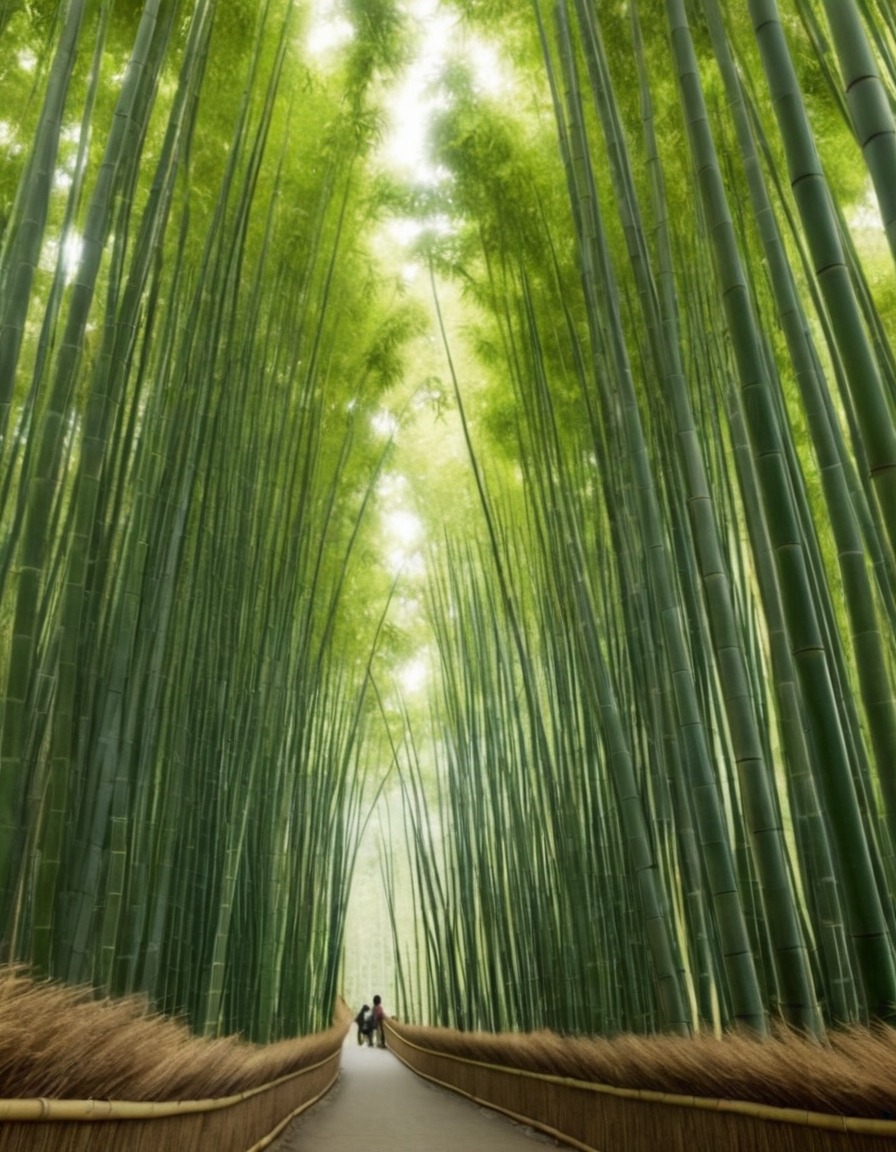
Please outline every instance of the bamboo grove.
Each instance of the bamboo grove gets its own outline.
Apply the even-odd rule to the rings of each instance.
[[[0,273],[2,725],[0,748],[0,921],[4,959],[25,960],[38,975],[91,984],[106,995],[139,992],[204,1033],[237,1032],[260,1042],[328,1027],[337,992],[343,922],[359,815],[366,668],[377,626],[366,610],[342,611],[382,448],[370,436],[365,415],[396,368],[394,346],[406,317],[383,301],[362,237],[370,210],[359,178],[378,120],[370,85],[400,51],[391,5],[359,4],[353,45],[325,72],[303,50],[308,13],[290,0],[223,4],[161,0],[130,4],[70,0],[62,4],[1,4],[4,226]]]
[[[385,90],[413,49],[409,2],[346,0],[330,6],[352,32],[324,64],[307,46],[315,5],[297,0],[0,0],[0,724],[0,935],[3,957],[107,994],[138,992],[198,1030],[264,1041],[325,1027],[337,994],[351,874],[387,747],[399,780],[405,833],[382,862],[395,951],[395,1007],[418,1021],[498,1030],[540,1026],[576,1033],[769,1027],[778,1018],[817,1036],[832,1025],[892,1019],[896,1000],[896,668],[896,367],[891,346],[896,300],[896,23],[887,0],[457,0],[456,18],[503,50],[513,96],[484,96],[473,65],[460,58],[443,70],[431,140],[438,178],[419,188],[377,173]],[[426,709],[385,692],[390,659],[414,645],[395,623],[373,526],[383,478],[429,413],[410,353],[421,341],[440,352],[439,411],[463,443],[468,490],[418,494],[431,546],[423,590],[434,668]],[[422,333],[423,304],[373,255],[376,227],[388,213],[413,217],[433,327]],[[407,853],[413,916],[396,888]]]
[[[399,987],[409,1015],[460,1028],[551,1028],[566,1032],[689,1031],[740,1024],[763,1033],[777,1019],[818,1036],[829,1025],[892,1019],[896,995],[894,956],[894,410],[894,19],[889,5],[851,0],[672,0],[606,5],[580,0],[536,0],[527,6],[468,4],[470,19],[504,28],[509,55],[542,78],[551,125],[482,98],[462,66],[446,83],[446,110],[435,135],[458,231],[446,242],[428,241],[434,300],[480,503],[482,527],[474,539],[450,538],[447,564],[433,556],[429,606],[441,673],[429,704],[436,779],[416,737],[397,738],[420,941],[399,952]],[[459,369],[458,337],[442,319],[438,277],[457,277],[481,314],[474,339],[483,369]],[[511,464],[496,458],[486,422],[469,410],[470,377],[482,370],[510,382],[501,423],[513,445]],[[856,220],[864,196],[873,204],[874,240]]]

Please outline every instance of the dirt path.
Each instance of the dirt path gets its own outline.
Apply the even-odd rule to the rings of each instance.
[[[357,1047],[353,1031],[343,1049],[342,1070],[337,1084],[323,1100],[293,1122],[271,1147],[273,1152],[395,1152],[537,1152],[537,1147],[560,1147],[554,1140],[426,1082],[409,1071],[388,1051]]]

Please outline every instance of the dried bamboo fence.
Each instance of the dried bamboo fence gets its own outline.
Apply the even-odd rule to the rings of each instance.
[[[402,1035],[402,1026],[391,1020],[386,1023],[387,1042],[393,1053],[418,1075],[546,1133],[583,1152],[719,1152],[882,1152],[889,1144],[896,1146],[896,1121],[855,1118],[727,1100],[717,1100],[592,1083],[473,1060],[421,1046]]]
[[[292,1120],[326,1094],[339,1074],[341,1041],[325,1059],[270,1083],[229,1097],[205,1100],[145,1103],[95,1100],[0,1100],[0,1152],[143,1152],[181,1152],[185,1149],[209,1149],[215,1152],[262,1152]]]

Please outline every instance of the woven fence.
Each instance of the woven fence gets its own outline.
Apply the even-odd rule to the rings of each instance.
[[[0,1100],[0,1152],[182,1152],[186,1149],[214,1152],[262,1152],[293,1119],[322,1097],[330,1088],[339,1074],[341,1043],[323,1060],[266,1085],[230,1097],[206,1100],[148,1103],[89,1100]]]
[[[420,1046],[402,1035],[401,1024],[387,1021],[387,1042],[393,1053],[418,1075],[544,1132],[584,1152],[816,1152],[881,1152],[891,1143],[896,1148],[896,1122],[845,1117],[741,1102],[675,1095],[603,1085],[472,1060]]]

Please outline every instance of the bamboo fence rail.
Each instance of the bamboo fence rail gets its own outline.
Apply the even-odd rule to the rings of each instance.
[[[805,1152],[881,1152],[888,1142],[896,1144],[896,1121],[866,1119],[760,1105],[742,1101],[719,1100],[604,1085],[476,1061],[422,1047],[403,1037],[400,1025],[386,1021],[387,1043],[394,1054],[416,1074],[586,1152],[691,1152]]]
[[[291,1120],[323,1097],[339,1075],[341,1044],[324,1060],[260,1087],[233,1096],[215,1099],[148,1103],[105,1100],[0,1100],[0,1152],[117,1152],[124,1147],[130,1152],[165,1152],[171,1150],[215,1148],[215,1152],[259,1152],[270,1145]]]

